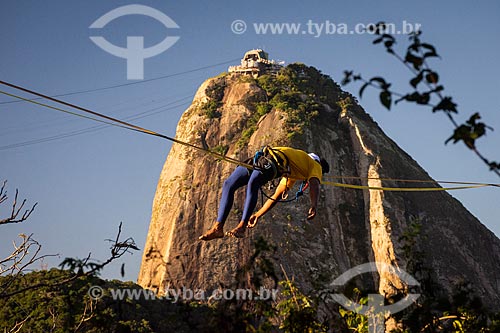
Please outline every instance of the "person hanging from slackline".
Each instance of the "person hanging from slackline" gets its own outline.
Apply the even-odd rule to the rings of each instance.
[[[241,187],[247,185],[246,195],[242,217],[237,227],[225,233],[228,237],[244,238],[246,227],[253,228],[257,223],[259,218],[272,209],[294,184],[297,180],[308,181],[310,189],[310,198],[311,204],[307,218],[309,220],[315,218],[319,194],[319,188],[323,173],[329,173],[329,165],[326,160],[313,153],[308,153],[302,150],[286,147],[271,147],[267,146],[255,154],[254,158],[248,160],[247,163],[252,164],[255,169],[251,170],[239,165],[223,184],[222,195],[217,220],[212,227],[198,239],[206,241],[224,237],[223,227],[232,207],[235,191]],[[274,194],[265,203],[259,211],[252,215],[258,200],[259,189],[268,182],[278,177],[282,178]]]

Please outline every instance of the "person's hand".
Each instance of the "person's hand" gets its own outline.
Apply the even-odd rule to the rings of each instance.
[[[252,215],[249,220],[247,227],[249,228],[253,228],[257,224],[258,220],[259,217],[256,215]]]
[[[315,207],[311,207],[308,212],[307,220],[311,220],[312,219],[316,216],[316,209]]]

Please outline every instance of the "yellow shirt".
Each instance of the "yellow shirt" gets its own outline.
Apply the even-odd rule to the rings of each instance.
[[[322,177],[322,169],[321,164],[317,162],[313,159],[305,152],[301,150],[288,147],[273,147],[273,149],[278,150],[284,154],[285,154],[288,159],[290,168],[290,174],[285,177],[281,178],[280,184],[287,185],[290,189],[297,180],[308,180],[311,178],[317,178],[321,183]]]

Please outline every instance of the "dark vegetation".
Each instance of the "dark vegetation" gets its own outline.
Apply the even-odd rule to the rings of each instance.
[[[89,255],[86,259],[65,258],[58,269],[33,271],[32,266],[46,256],[40,254],[41,245],[30,236],[21,235],[22,242],[16,245],[12,254],[0,261],[0,329],[4,332],[167,332],[173,330],[179,332],[367,332],[368,322],[365,316],[345,309],[329,299],[329,291],[315,292],[307,296],[288,278],[287,271],[277,272],[272,259],[277,247],[260,237],[254,244],[254,253],[236,274],[232,285],[223,287],[227,289],[250,288],[254,294],[262,295],[261,287],[278,290],[277,298],[211,300],[207,297],[199,298],[176,299],[170,294],[162,298],[132,282],[110,281],[101,280],[98,276],[109,263],[134,250],[138,250],[132,238],[121,239],[121,224],[117,236],[109,240],[111,253],[110,257],[103,261],[91,260]],[[411,306],[395,316],[401,327],[399,333],[426,332],[500,332],[500,314],[493,314],[492,309],[487,309],[473,293],[470,282],[465,281],[457,286],[452,296],[442,294],[436,289],[430,271],[425,265],[427,253],[418,246],[422,231],[422,221],[412,218],[406,231],[401,238],[408,271],[421,282],[421,297]],[[34,205],[22,212],[26,199],[19,205],[16,190],[11,217],[2,219],[4,224],[24,222],[34,209]],[[361,290],[353,284],[346,294],[360,304],[366,304],[369,290]],[[0,204],[8,200],[5,182],[0,191]],[[384,301],[390,303],[398,300],[393,297]]]
[[[254,244],[254,253],[236,274],[231,286],[222,286],[226,289],[250,288],[254,294],[262,295],[261,287],[278,290],[277,298],[210,300],[208,293],[204,298],[175,299],[169,292],[166,297],[160,297],[132,282],[106,281],[99,278],[100,272],[112,261],[137,248],[132,238],[121,239],[121,224],[117,236],[109,240],[111,253],[108,259],[101,261],[89,259],[65,258],[58,269],[33,271],[33,265],[46,256],[40,254],[41,245],[30,236],[21,235],[22,242],[15,245],[13,253],[0,261],[0,329],[7,332],[166,332],[172,330],[182,332],[367,332],[368,324],[367,317],[343,308],[328,297],[337,290],[317,292],[313,290],[309,296],[305,294],[289,279],[286,271],[277,272],[272,259],[277,247],[260,237]],[[421,284],[419,290],[410,290],[422,295],[414,304],[394,316],[401,327],[395,333],[472,332],[500,332],[500,314],[497,309],[488,309],[474,293],[470,281],[463,281],[456,285],[451,296],[442,292],[437,288],[430,270],[426,266],[429,254],[419,247],[423,221],[411,217],[407,229],[401,237],[402,254],[408,264],[406,268]],[[25,200],[18,204],[16,190],[11,216],[3,219],[4,224],[24,222],[34,210],[33,206],[23,211]],[[362,290],[354,283],[343,292],[360,305],[367,305],[369,290]],[[8,201],[5,182],[0,191],[0,204]],[[403,297],[406,290],[400,294],[384,300],[387,305]]]
[[[328,76],[323,74],[316,68],[297,63],[291,64],[284,68],[276,75],[265,74],[257,78],[257,84],[266,91],[268,102],[262,103],[261,109],[269,111],[273,108],[283,111],[287,114],[287,126],[288,131],[292,136],[296,134],[301,134],[304,127],[309,125],[311,120],[318,116],[320,109],[324,107],[320,103],[335,105],[337,94],[332,96],[331,93],[341,92],[339,86]]]
[[[71,270],[50,269],[19,275],[10,285],[13,290],[27,289],[11,297],[0,297],[0,328],[8,332],[51,332],[166,332],[172,330],[179,332],[272,332],[281,330],[293,332],[303,332],[311,329],[315,332],[324,331],[325,326],[317,321],[316,308],[313,302],[299,291],[290,280],[281,281],[281,300],[276,302],[269,298],[261,300],[222,300],[214,303],[199,300],[177,301],[172,297],[159,297],[131,282],[107,281],[98,278],[96,272],[89,274],[80,271],[77,277],[73,278],[75,272]],[[279,284],[271,262],[268,257],[275,249],[264,240],[260,238],[255,244],[254,254],[239,272],[231,289],[240,288],[249,274],[253,290],[257,293],[267,280],[273,282],[273,288]],[[136,290],[138,297],[126,297],[117,300],[117,290]],[[39,283],[42,281],[68,281],[63,284]],[[1,285],[10,277],[0,277]],[[39,287],[26,289],[31,284]]]
[[[286,128],[290,139],[303,133],[303,128],[309,125],[311,121],[318,116],[321,109],[327,105],[333,108],[337,108],[337,103],[340,98],[350,96],[350,94],[341,91],[340,87],[331,78],[315,68],[298,63],[294,63],[283,68],[276,74],[264,74],[255,79],[248,76],[239,77],[241,81],[255,84],[265,91],[265,101],[249,100],[246,106],[254,111],[247,121],[241,132],[241,136],[238,142],[238,147],[244,147],[256,129],[259,119],[264,115],[275,109],[285,112],[287,116]],[[210,119],[219,118],[221,114],[220,110],[226,86],[225,75],[215,78],[205,90],[208,99],[201,107],[202,113]]]
[[[255,292],[266,283],[280,290],[277,300],[225,300],[210,302],[195,300],[175,302],[173,297],[161,298],[131,282],[105,281],[92,274],[83,274],[64,284],[46,285],[8,297],[0,297],[0,327],[6,331],[20,325],[22,332],[165,332],[173,330],[182,332],[367,332],[368,324],[367,318],[319,297],[304,295],[290,279],[286,278],[280,281],[269,258],[276,249],[262,238],[256,241],[253,255],[235,277],[234,284],[227,288],[234,289],[241,287],[250,275],[251,287]],[[468,285],[458,286],[452,298],[440,298],[427,292],[419,302],[396,316],[403,328],[394,332],[404,333],[417,332],[500,332],[500,316],[491,314],[472,293]],[[47,281],[57,281],[70,279],[75,272],[69,270],[52,269],[48,271],[35,271],[18,277],[11,287],[17,289]],[[136,290],[141,297],[116,299],[116,290]],[[362,292],[354,287],[353,298],[360,304],[367,304],[367,298]],[[416,220],[406,235],[409,245],[418,235]],[[96,295],[89,291],[98,286],[103,292]],[[0,284],[4,283],[8,277],[0,277]]]
[[[209,118],[219,118],[221,115],[219,109],[222,105],[222,101],[224,96],[224,91],[226,86],[225,81],[223,76],[219,77],[208,86],[205,91],[206,95],[208,99],[201,107],[202,110],[205,116]]]
[[[256,292],[263,286],[279,289],[278,300],[267,300],[177,301],[159,297],[131,282],[101,280],[98,276],[108,263],[137,248],[131,238],[121,240],[121,225],[117,237],[111,240],[111,257],[101,262],[85,258],[65,258],[58,269],[33,271],[33,265],[46,256],[40,255],[41,245],[29,235],[21,235],[21,241],[8,258],[0,260],[0,330],[7,332],[266,332],[368,332],[368,322],[366,317],[343,308],[336,303],[328,300],[328,295],[315,293],[306,296],[284,273],[278,272],[270,259],[276,248],[261,237],[254,245],[254,253],[234,278],[234,283],[226,288],[234,289],[244,286],[250,281],[251,289]],[[500,314],[497,309],[487,309],[472,290],[470,281],[463,281],[456,285],[452,295],[446,295],[437,290],[431,270],[426,267],[429,254],[419,247],[423,221],[412,217],[401,239],[402,253],[407,263],[406,270],[422,284],[417,292],[422,295],[415,304],[394,316],[401,328],[395,333],[472,332],[500,332]],[[413,35],[405,57],[398,56],[393,48],[395,41],[392,36],[380,33],[374,43],[381,43],[414,74],[410,81],[413,91],[403,94],[392,91],[391,84],[381,77],[366,79],[347,70],[344,84],[354,81],[363,82],[359,95],[369,86],[380,90],[380,102],[389,109],[395,104],[404,101],[432,107],[433,112],[445,113],[456,128],[447,141],[462,142],[495,172],[499,171],[499,164],[486,159],[477,151],[476,140],[484,136],[490,127],[479,121],[479,114],[473,114],[466,123],[459,125],[452,116],[458,112],[452,97],[442,95],[444,88],[439,83],[439,74],[428,66],[427,60],[438,55],[432,45],[421,42],[419,34]],[[350,102],[350,94],[342,92],[333,80],[316,69],[302,64],[291,64],[275,75],[263,75],[256,79],[248,78],[266,92],[266,100],[254,104],[255,111],[248,120],[238,144],[243,147],[255,130],[259,119],[274,108],[284,112],[289,116],[286,124],[291,139],[312,121],[325,106],[346,108]],[[211,119],[219,117],[226,86],[224,78],[219,78],[205,90],[208,100],[201,108],[204,115]],[[16,191],[11,215],[0,220],[0,224],[24,222],[33,212],[35,205],[25,210],[25,200],[18,204]],[[369,290],[363,290],[353,285],[348,292],[352,299],[362,305],[367,303]],[[139,291],[142,297],[114,299],[113,292],[126,289]],[[8,200],[4,184],[0,190],[0,204]],[[88,291],[95,285],[102,289],[102,298]],[[227,146],[221,144],[212,150],[225,155]],[[398,296],[384,301],[388,304],[397,301]]]
[[[447,138],[445,143],[452,141],[456,143],[461,142],[479,158],[491,171],[500,177],[500,163],[489,159],[479,151],[476,141],[486,135],[487,131],[492,131],[493,128],[480,121],[481,117],[478,112],[473,113],[465,123],[461,124],[456,120],[456,115],[460,112],[454,97],[444,94],[445,86],[441,83],[439,72],[430,66],[430,60],[439,58],[435,45],[421,41],[421,31],[414,32],[409,35],[409,44],[404,52],[404,57],[395,49],[396,43],[395,37],[385,31],[386,25],[380,21],[372,31],[376,37],[372,44],[379,44],[385,47],[386,52],[407,68],[412,76],[409,81],[411,89],[408,93],[397,92],[385,78],[378,76],[367,79],[360,74],[356,74],[352,71],[346,71],[342,84],[346,85],[352,82],[362,82],[359,92],[361,98],[366,88],[371,87],[379,90],[379,97],[381,104],[389,110],[395,105],[403,101],[427,107],[434,113],[443,114],[448,118],[454,129],[452,135]]]
[[[349,95],[341,91],[340,87],[327,75],[323,74],[316,68],[302,64],[296,63],[287,66],[280,70],[276,75],[270,74],[265,74],[258,77],[254,82],[266,92],[266,101],[258,102],[247,106],[255,111],[248,120],[237,145],[241,147],[245,145],[255,130],[259,119],[273,109],[277,109],[286,113],[287,117],[286,125],[289,139],[292,139],[295,135],[299,135],[303,133],[303,128],[309,125],[311,121],[317,117],[321,109],[325,107],[324,104],[334,108],[336,107],[339,95]]]

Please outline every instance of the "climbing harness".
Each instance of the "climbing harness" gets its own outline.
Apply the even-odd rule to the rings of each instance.
[[[267,181],[272,180],[280,176],[279,170],[275,161],[264,153],[263,148],[255,153],[253,159],[248,160],[248,162],[252,161],[252,170],[257,170],[262,173],[265,177]]]
[[[302,181],[301,185],[300,185],[299,189],[296,194],[296,200],[300,199],[298,198],[304,195],[304,191],[309,187],[309,183],[306,181]]]
[[[253,164],[253,168],[262,172],[267,173],[272,167],[273,173],[273,177],[269,180],[276,178],[286,175],[290,173],[289,162],[287,156],[278,150],[273,148],[269,146],[264,146],[256,152],[252,160]]]
[[[275,149],[269,146],[265,146],[263,149],[264,156],[268,156],[274,160],[279,173],[279,176],[284,176],[282,175],[290,174],[290,162],[287,156],[283,153],[277,149]]]
[[[282,203],[286,203],[294,201],[298,201],[300,197],[304,195],[304,191],[309,187],[309,183],[306,181],[302,181],[300,186],[297,192],[296,193],[294,198],[288,199],[288,188],[282,195],[281,199],[277,200],[266,194],[262,187],[260,189],[262,197],[266,197],[268,199],[273,201]],[[262,204],[263,206],[263,201]]]
[[[179,140],[139,126],[72,104],[11,83],[0,80],[0,84],[46,99],[86,113],[92,116],[81,114],[23,97],[0,90],[0,93],[17,99],[65,113],[118,127],[159,137],[181,145],[195,149],[221,160],[252,170],[259,170],[254,166],[256,155],[253,161],[244,162],[193,144]],[[330,179],[352,179],[363,180],[376,179],[382,181],[404,182],[411,183],[430,183],[437,184],[442,183],[455,184],[464,186],[446,187],[392,187],[349,184],[330,181],[322,181],[322,184],[345,188],[367,190],[396,191],[414,192],[429,191],[442,191],[488,187],[500,187],[500,184],[468,182],[461,182],[418,180],[412,180],[385,178],[355,177],[330,177]],[[275,162],[276,174],[281,176],[289,174],[291,161],[281,152],[266,145],[262,150],[262,157],[267,157]],[[305,185],[297,192],[296,197],[284,202],[293,201],[303,195],[306,186]],[[266,197],[272,199],[263,192]]]

